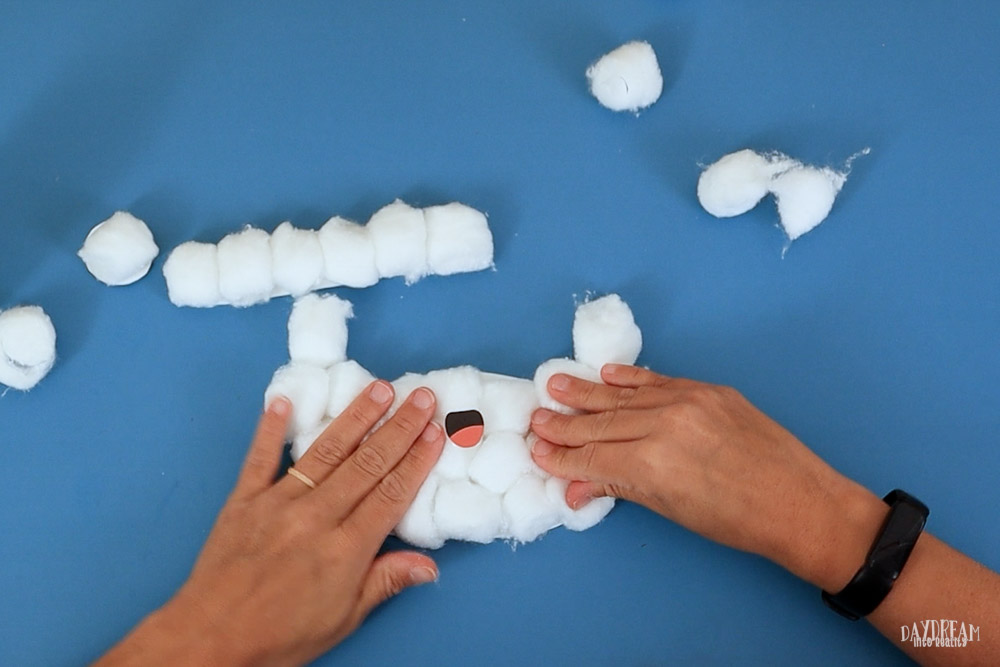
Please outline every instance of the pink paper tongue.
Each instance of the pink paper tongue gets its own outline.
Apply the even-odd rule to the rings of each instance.
[[[483,437],[484,427],[480,425],[475,425],[466,427],[450,435],[452,442],[460,447],[467,448],[472,447],[478,444]]]

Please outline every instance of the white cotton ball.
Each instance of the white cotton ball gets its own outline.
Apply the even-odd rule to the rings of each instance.
[[[706,168],[700,175],[697,188],[697,196],[703,208],[713,216],[722,218],[740,215],[752,209],[768,192],[771,180],[776,175],[799,163],[778,152],[762,155],[747,148],[724,156]]]
[[[265,231],[248,226],[242,231],[225,236],[218,244],[219,289],[223,300],[233,306],[244,307],[268,301],[271,297],[274,289],[273,269],[269,236]]]
[[[309,431],[322,422],[327,407],[329,386],[328,374],[324,368],[304,363],[291,363],[278,369],[274,374],[265,394],[265,406],[278,396],[283,396],[291,402],[293,409],[288,435],[292,440],[299,434]]]
[[[436,399],[436,407],[433,419],[443,426],[447,415],[452,412],[475,410],[481,410],[482,384],[482,373],[471,365],[432,371],[425,375],[422,384],[434,392]]]
[[[332,295],[307,294],[295,301],[288,322],[288,340],[290,357],[293,362],[307,363],[323,367],[328,367],[335,363],[345,360],[348,337],[347,320],[354,316],[351,303]]]
[[[330,419],[324,419],[316,426],[298,433],[293,439],[290,454],[293,461],[298,461],[333,421]]]
[[[436,476],[430,475],[419,489],[413,502],[399,522],[394,531],[397,536],[408,543],[421,548],[436,549],[442,546],[445,540],[437,526],[434,519],[435,499],[440,483]]]
[[[218,305],[222,299],[219,289],[219,271],[216,245],[190,241],[177,246],[168,257],[163,267],[163,272],[166,282],[170,301],[178,306],[209,307]]]
[[[56,358],[56,332],[51,320],[40,306],[22,306],[9,309],[0,313],[0,383],[15,389],[25,391],[34,387],[51,370]]]
[[[365,227],[337,216],[327,221],[318,233],[324,260],[324,279],[332,286],[342,285],[354,288],[364,288],[375,284],[380,278],[375,261],[375,249],[371,236]]]
[[[622,45],[603,56],[588,68],[586,72],[591,92],[603,106],[615,111],[631,111],[636,112],[653,104],[659,99],[663,88],[663,80],[654,50],[648,42],[640,41],[633,41]]]
[[[324,255],[316,232],[312,230],[295,228],[287,221],[280,224],[270,236],[274,282],[277,290],[295,296],[302,295],[314,288],[323,279],[324,263]]]
[[[596,383],[602,382],[598,371],[589,366],[574,360],[562,358],[549,360],[540,365],[536,371],[534,378],[534,385],[539,405],[550,410],[567,414],[579,414],[579,411],[570,408],[556,401],[548,392],[547,383],[552,376],[558,373],[566,374]]]
[[[427,229],[423,211],[412,207],[398,199],[391,204],[384,206],[372,216],[366,226],[374,244],[376,265],[381,278],[403,276],[409,285],[427,274]]]
[[[775,195],[782,226],[790,240],[794,240],[818,226],[828,215],[841,188],[846,180],[845,175],[828,168],[820,168],[798,165],[775,177],[770,184],[770,191]]]
[[[368,385],[375,380],[374,376],[354,360],[347,360],[336,364],[329,368],[330,389],[327,410],[327,414],[331,417],[338,417]]]
[[[558,510],[560,519],[565,527],[571,530],[578,531],[586,530],[600,522],[611,510],[615,503],[615,499],[610,497],[595,498],[578,510],[572,510],[565,501],[565,493],[569,484],[567,480],[551,477],[546,482],[546,489],[549,500]]]
[[[434,505],[434,519],[443,537],[447,539],[455,538],[480,543],[488,543],[500,536],[502,524],[502,512],[501,497],[476,484],[466,480],[442,482],[436,494]]]
[[[128,285],[137,281],[147,274],[153,261],[160,251],[147,224],[125,211],[118,211],[109,218],[95,226],[88,234],[78,254],[91,274],[100,281],[110,286]]]
[[[446,275],[483,270],[493,265],[493,239],[485,214],[471,207],[457,202],[429,207],[424,209],[427,239],[427,260],[429,272],[436,275]]]
[[[456,480],[469,478],[469,470],[481,444],[474,447],[461,447],[451,442],[446,440],[440,456],[432,471],[443,479]]]
[[[640,329],[636,324],[629,306],[615,293],[580,305],[576,310],[573,327],[574,356],[576,360],[599,371],[605,363],[632,364],[636,361],[642,346],[642,337]]]
[[[539,406],[533,382],[529,380],[490,374],[483,374],[482,411],[486,432],[508,431],[523,434],[529,430],[531,415]]]
[[[468,469],[469,478],[492,492],[501,494],[511,487],[515,481],[532,470],[533,465],[525,439],[517,433],[505,432],[494,432],[487,436],[481,444],[475,448],[475,455]]]
[[[559,525],[560,517],[558,508],[549,498],[545,480],[535,475],[527,474],[520,477],[504,496],[502,502],[503,514],[508,532],[512,538],[520,542],[530,542],[549,530]]]

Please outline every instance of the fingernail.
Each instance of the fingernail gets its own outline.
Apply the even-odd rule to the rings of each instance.
[[[612,376],[618,374],[622,370],[623,366],[619,364],[608,363],[602,367],[601,372],[604,375]]]
[[[440,426],[433,422],[429,422],[422,432],[421,439],[431,442],[435,441],[440,436],[442,431]]]
[[[391,400],[393,393],[391,388],[386,382],[379,381],[374,383],[369,391],[369,397],[378,404],[383,404]]]
[[[587,495],[574,500],[574,501],[571,507],[574,511],[581,509],[592,501],[594,497]]]
[[[285,396],[279,396],[271,401],[269,408],[275,415],[283,417],[289,415],[291,408],[291,403]]]
[[[532,453],[536,456],[543,457],[547,456],[553,452],[555,448],[552,444],[544,440],[537,440],[532,448]]]
[[[549,384],[550,388],[557,391],[565,391],[569,388],[570,382],[569,377],[563,374],[556,374],[550,379]]]
[[[411,399],[414,406],[420,409],[428,409],[433,403],[434,398],[432,393],[427,389],[423,388],[419,388],[413,392]]]
[[[532,422],[538,424],[543,424],[547,422],[552,418],[553,414],[551,411],[544,409],[538,409],[532,416]]]
[[[414,585],[420,585],[437,581],[438,577],[438,572],[431,568],[424,566],[412,568],[409,574],[411,583]]]

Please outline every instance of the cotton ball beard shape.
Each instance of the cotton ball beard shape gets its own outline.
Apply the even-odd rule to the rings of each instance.
[[[777,153],[763,155],[749,149],[744,149],[724,156],[707,167],[700,175],[697,187],[697,196],[702,207],[713,216],[722,218],[738,216],[752,209],[768,194],[772,177],[797,163],[786,156]]]
[[[818,168],[806,166],[796,166],[775,177],[770,185],[770,191],[774,194],[782,227],[791,242],[810,231],[823,222],[829,214],[836,198],[846,180],[845,175],[828,168]]]
[[[316,231],[294,228],[289,221],[279,225],[270,236],[274,282],[276,290],[295,296],[299,296],[311,290],[322,280],[324,271],[324,256]]]
[[[636,112],[653,104],[659,99],[663,88],[663,79],[654,50],[648,42],[640,41],[633,41],[622,45],[603,56],[587,69],[586,74],[592,95],[604,106],[615,111],[629,111]]]
[[[618,295],[609,295],[580,305],[576,310],[573,327],[574,358],[578,361],[599,371],[607,363],[625,364],[629,365],[635,362],[641,350],[642,338],[641,331],[635,322],[631,309]]]
[[[170,301],[175,305],[205,308],[216,306],[222,299],[219,286],[219,269],[217,245],[190,241],[177,246],[168,257],[163,267],[163,272],[166,282]]]
[[[109,218],[95,226],[88,234],[78,254],[91,274],[101,282],[110,286],[122,286],[134,283],[146,275],[159,251],[151,232],[146,224],[126,211],[118,211]]]
[[[51,320],[41,307],[35,306],[20,306],[0,313],[0,383],[17,390],[26,391],[31,389],[46,376],[53,366],[56,358],[56,332]]]

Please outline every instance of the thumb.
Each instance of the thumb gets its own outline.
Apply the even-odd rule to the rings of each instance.
[[[374,561],[363,583],[358,606],[359,622],[365,617],[378,605],[409,587],[436,581],[438,577],[438,570],[434,561],[425,555],[410,551],[396,551],[383,554]]]

